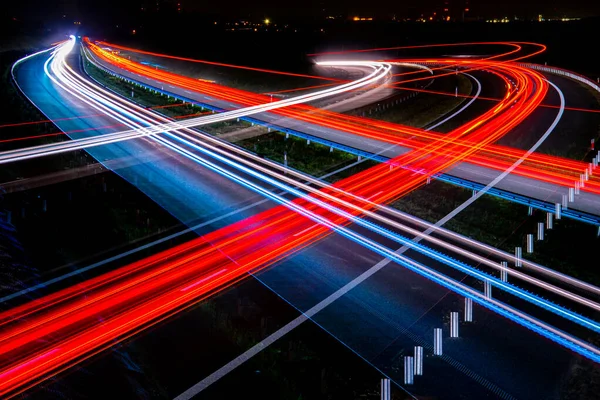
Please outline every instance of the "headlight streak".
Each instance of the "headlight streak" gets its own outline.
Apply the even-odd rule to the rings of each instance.
[[[473,129],[472,127],[471,129]]]
[[[49,155],[106,144],[152,135],[177,129],[182,126],[189,127],[200,126],[242,117],[279,108],[316,100],[372,84],[383,78],[389,73],[391,65],[368,62],[352,62],[345,65],[359,65],[371,68],[375,70],[370,74],[353,82],[317,92],[299,96],[286,100],[282,100],[262,105],[253,106],[238,110],[230,111],[211,116],[186,120],[178,124],[169,123],[144,129],[134,130],[102,135],[96,137],[72,140],[68,142],[37,146],[27,149],[7,151],[0,153],[0,164]],[[75,42],[70,42],[54,52],[53,56],[58,58],[58,65],[63,65],[66,56],[72,48]],[[82,97],[60,85],[77,98]],[[104,106],[92,106],[98,110],[104,110]],[[335,65],[342,65],[343,62],[336,62]],[[61,70],[53,70],[60,75]],[[87,100],[81,100],[87,103]]]
[[[450,279],[439,273],[402,255],[398,255],[391,249],[384,247],[362,235],[355,233],[348,228],[332,222],[280,196],[259,187],[252,183],[232,174],[230,177],[250,188],[262,194],[328,228],[396,262],[450,289],[464,293],[468,297],[489,308],[498,311],[512,320],[527,326],[519,318],[531,324],[535,325],[541,322],[498,301],[487,298],[480,293],[457,281]],[[600,363],[600,350],[586,343],[575,338],[567,347],[589,357],[595,361]],[[569,342],[573,337],[548,325],[542,323],[534,327],[535,331],[559,343],[565,343],[560,340],[556,341],[557,337]],[[503,283],[498,279],[480,274],[479,277],[483,280],[490,280],[501,289],[508,291],[522,298],[531,300],[535,297],[525,292],[517,294],[518,289],[509,288],[510,284]],[[325,203],[314,201],[319,205],[360,225],[374,228],[375,226],[350,214],[337,210]],[[164,144],[188,158],[198,160],[204,165],[212,169],[211,163],[192,153],[165,141]],[[415,243],[408,239],[389,233],[385,234],[380,231],[375,231],[417,250],[426,248]],[[440,255],[434,255],[434,251],[422,251],[422,253],[447,264],[458,266],[459,263]],[[582,318],[577,322],[597,332],[600,327],[593,321]],[[310,197],[303,195],[292,188],[283,186],[282,189],[297,194],[310,201]],[[462,271],[477,277],[477,273],[471,274],[466,268]],[[548,310],[557,310],[562,307],[555,308],[549,305]],[[548,336],[544,329],[557,336]],[[484,300],[493,300],[486,305]],[[266,182],[275,184],[272,180]],[[540,305],[537,300],[533,303]],[[579,318],[575,317],[574,322]],[[224,173],[224,169],[219,172]]]
[[[524,88],[516,97],[531,102],[516,110],[507,107],[506,112],[486,116],[497,120],[493,124],[482,118],[450,134],[448,143],[434,143],[369,171],[373,176],[363,173],[331,186],[320,183],[321,192],[269,169],[282,170],[279,165],[262,161],[268,168],[252,163],[258,158],[244,153],[244,158],[227,153],[225,144],[217,141],[210,145],[206,136],[197,139],[198,132],[189,131],[184,123],[154,124],[163,120],[122,100],[120,105],[114,102],[118,97],[91,85],[82,92],[111,116],[114,112],[128,116],[120,117],[129,125],[149,124],[153,126],[139,128],[153,133],[146,135],[177,152],[281,204],[293,213],[274,209],[203,237],[193,245],[185,245],[92,280],[81,287],[91,292],[80,302],[78,288],[65,290],[1,314],[2,326],[26,315],[25,323],[12,326],[1,338],[19,337],[18,342],[1,340],[0,348],[17,350],[19,344],[33,346],[21,355],[28,359],[7,368],[3,366],[0,375],[0,394],[18,392],[42,377],[56,373],[73,363],[85,358],[192,304],[216,290],[236,282],[250,272],[270,264],[314,241],[329,231],[334,231],[460,294],[472,298],[477,302],[595,361],[600,360],[599,349],[494,299],[487,299],[482,294],[427,267],[394,252],[376,242],[353,231],[347,225],[349,220],[402,243],[410,243],[407,239],[356,216],[364,215],[406,231],[405,226],[369,211],[381,202],[407,192],[423,181],[423,171],[431,173],[451,165],[461,158],[457,148],[459,139],[467,135],[477,144],[468,151],[476,151],[500,136],[535,108],[545,93],[544,81],[525,70],[516,70]],[[284,188],[302,198],[291,201],[181,146],[204,152],[226,165],[274,186]],[[73,335],[60,341],[46,344],[27,342],[25,338],[41,337],[46,333],[59,331]],[[65,71],[56,70],[62,83],[78,87],[84,84],[66,65]],[[462,268],[467,268],[441,254],[413,244],[415,248],[438,260]],[[101,312],[105,319],[103,325],[96,325],[90,317]],[[336,202],[343,208],[334,207],[315,196]],[[77,299],[73,306],[60,304],[70,299]],[[535,295],[522,292],[526,298],[538,301]],[[520,291],[511,285],[500,282],[508,290]],[[50,312],[55,308],[56,313],[34,314],[45,309]],[[468,270],[478,276],[489,279],[479,271]],[[155,263],[158,268],[152,270],[145,262]],[[197,248],[200,243],[211,244],[208,248]],[[288,187],[287,183],[300,187],[303,191]],[[318,227],[308,224],[306,219],[318,223]],[[293,173],[298,177],[306,179],[305,175]],[[409,229],[410,234],[423,234]],[[305,192],[311,192],[315,197],[307,196]],[[39,346],[51,347],[42,351]],[[202,266],[194,264],[201,259]],[[350,201],[365,205],[360,207]]]
[[[514,295],[556,313],[592,330],[600,333],[600,326],[594,321],[563,308],[522,290],[488,274],[480,272],[471,267],[457,261],[397,234],[347,212],[317,199],[311,197],[293,187],[282,184],[255,171],[259,171],[274,176],[278,179],[290,183],[316,195],[321,196],[338,203],[343,206],[389,225],[430,241],[452,251],[492,267],[497,270],[502,269],[499,264],[453,245],[426,235],[419,231],[410,228],[358,206],[294,180],[281,175],[272,173],[269,169],[250,163],[252,168],[244,167],[223,157],[172,134],[168,134],[173,138],[236,168],[285,191],[294,194],[372,231],[409,247],[429,257],[484,281],[489,280],[493,285]],[[519,272],[512,268],[509,273],[513,276],[600,311],[600,304]],[[367,200],[338,189],[336,191],[342,195],[350,196],[357,200],[368,202]],[[234,156],[229,157],[235,160],[245,162]],[[321,184],[320,186],[332,189],[333,187]]]
[[[579,179],[579,174],[588,166],[582,163],[533,153],[525,163],[512,172],[526,177],[543,180],[547,182],[568,187]],[[519,150],[504,148],[492,145],[482,149],[479,153],[487,155],[483,156],[474,153],[468,160],[472,162],[501,171],[508,167],[510,163],[522,155]],[[443,136],[425,133],[419,130],[402,128],[411,138],[401,140],[395,135],[399,133],[397,125],[384,123],[374,120],[368,121],[369,127],[375,127],[395,131],[394,136],[387,137],[379,131],[376,136],[370,136],[377,139],[399,144],[412,148],[421,146],[424,144],[412,138],[416,137],[422,137],[428,140],[445,140]],[[595,182],[596,178],[593,179],[581,190],[600,194],[600,184]],[[500,159],[496,162],[490,161],[490,157],[498,159],[506,156],[515,158],[507,162]],[[348,127],[355,134],[362,134],[360,129]],[[362,119],[354,117],[353,121],[362,124],[366,123]],[[472,143],[456,141],[465,146],[472,146]],[[539,166],[552,168],[553,170],[542,171]],[[344,126],[334,126],[335,129],[344,129]],[[494,148],[499,148],[494,153],[489,152]],[[446,60],[448,64],[454,60]],[[566,170],[570,175],[564,175]],[[558,166],[559,172],[554,171]],[[329,118],[334,114],[329,113]],[[351,120],[350,116],[345,119]],[[442,63],[442,60],[435,60]],[[529,165],[533,162],[533,167]]]
[[[348,196],[373,208],[385,208],[381,205],[326,184],[309,176],[291,170],[287,170],[280,165],[243,151],[235,147],[216,139],[209,135],[205,135],[194,131],[184,130],[191,134],[202,137],[202,140],[179,132],[178,135],[185,138],[185,143],[199,150],[204,151],[201,147],[196,146],[196,144],[207,147],[211,150],[227,156],[235,161],[240,162],[266,174],[275,176],[279,179],[298,187],[308,192],[325,197],[333,201],[338,201],[341,205],[349,207],[383,223],[405,231],[411,235],[421,237],[443,247],[491,267],[497,270],[501,269],[500,263],[496,263],[443,241],[422,233],[406,226],[330,195],[325,192],[321,192],[309,186],[296,181],[281,174],[274,174],[272,169],[282,170],[301,179],[329,190],[333,190],[341,195]],[[590,307],[600,311],[600,305],[594,302],[522,273],[517,270],[510,269],[510,274],[518,278]],[[254,161],[266,164],[269,168],[261,167],[241,157],[235,156],[228,152],[236,152]],[[386,208],[387,212],[397,217],[401,217],[400,212],[391,212],[390,208]],[[471,247],[486,248],[471,240]],[[228,151],[206,144],[210,142],[218,146],[226,147]],[[302,197],[301,193],[281,187]],[[579,283],[575,280],[569,280],[570,283]],[[214,153],[210,153],[213,157],[218,157]],[[161,118],[161,123],[168,120]],[[495,279],[486,275],[491,281]],[[592,329],[598,329],[594,324]],[[178,137],[173,137],[179,140],[183,140]],[[461,241],[465,243],[464,236]],[[389,235],[385,231],[384,235]]]
[[[424,254],[482,280],[489,280],[496,286],[517,296],[528,299],[539,305],[555,311],[595,331],[600,331],[600,327],[593,321],[575,314],[556,305],[548,305],[545,300],[540,300],[536,295],[526,294],[519,289],[515,289],[513,285],[507,284],[492,276],[478,272],[465,265],[447,258],[443,255],[425,247],[414,243],[408,239],[386,230],[376,225],[341,210],[332,208],[328,204],[310,197],[294,188],[298,187],[315,195],[324,197],[367,216],[415,236],[420,237],[440,246],[489,266],[497,270],[502,268],[500,264],[462,249],[446,242],[442,241],[377,214],[348,202],[283,175],[274,173],[271,168],[285,171],[322,188],[333,190],[341,195],[350,197],[374,208],[382,208],[378,204],[326,184],[309,176],[292,171],[287,171],[278,164],[270,162],[254,155],[245,153],[233,146],[228,146],[230,151],[238,152],[255,161],[265,163],[269,168],[265,168],[239,157],[229,154],[225,151],[206,144],[205,140],[224,145],[208,135],[203,135],[203,142],[187,135],[182,135],[185,139],[169,134],[176,139],[221,161],[229,163],[230,161],[213,153],[228,154],[229,158],[247,165],[253,169],[242,167],[238,164],[236,168],[278,187],[287,192],[295,194],[348,219],[375,232],[412,248]],[[518,278],[600,311],[600,304],[559,288],[555,286],[524,274],[516,270],[511,269],[510,274]],[[256,170],[295,186],[282,186],[277,182],[267,178],[255,172]],[[201,145],[210,148],[210,150],[203,149]],[[399,212],[390,214],[398,216]]]
[[[571,283],[573,283],[572,281]],[[426,67],[425,66],[425,68],[426,68]]]
[[[338,118],[335,113],[330,113],[320,110],[314,112],[328,116],[328,120],[321,119],[320,121],[311,116],[309,120],[337,129],[345,130],[353,134],[361,135],[402,145],[411,148],[421,147],[423,143],[412,139],[412,137],[423,137],[427,134],[429,139],[440,141],[446,140],[443,135],[423,133],[423,131],[400,126],[379,121],[356,117],[344,116],[346,124],[341,126],[338,120],[335,124],[330,123],[332,118]],[[524,164],[515,169],[512,173],[568,187],[579,179],[579,175],[588,165],[554,157],[532,154]],[[488,156],[505,158],[508,154],[512,158],[509,162],[513,162],[523,155],[523,151],[512,149],[507,150],[499,146],[491,145],[480,151],[487,152]],[[532,163],[541,163],[545,167],[550,166],[554,169],[573,164],[579,166],[575,168],[566,168],[569,172],[570,176],[551,171],[544,171],[537,168],[531,173],[532,167],[526,166]],[[502,171],[510,165],[503,161],[497,163],[489,162],[486,158],[473,155],[474,162]],[[581,190],[600,193],[600,186],[593,180]],[[380,131],[373,131],[373,127],[385,129],[394,131],[394,136],[388,136]],[[412,136],[405,140],[400,140],[396,134],[400,132]],[[452,63],[454,59],[446,60],[434,60],[440,63],[444,63],[444,67]],[[541,49],[533,54],[544,50],[544,46],[530,43],[521,43],[536,46]],[[285,114],[298,118],[304,119],[300,116],[285,110]],[[473,146],[472,142],[455,142],[468,147]],[[184,84],[171,78],[168,82],[178,85]],[[348,120],[362,125],[360,126],[348,126]],[[201,89],[214,88],[214,85],[203,85]],[[508,88],[512,87],[508,79],[504,79]],[[541,162],[543,156],[552,161]],[[486,150],[499,149],[491,154]],[[480,68],[491,65],[489,62],[479,67]],[[239,97],[239,90],[235,90],[235,95]],[[257,95],[251,95],[252,98],[262,98]],[[209,94],[219,97],[216,93],[210,92]],[[490,72],[497,73],[491,69]],[[96,48],[91,44],[92,49]],[[143,74],[142,70],[137,71]],[[191,90],[201,90],[197,88]],[[263,101],[268,101],[266,97]],[[306,106],[301,106],[307,110]]]
[[[282,197],[275,195],[268,191],[227,171],[180,147],[164,141],[166,145],[181,154],[198,161],[207,167],[228,175],[233,179],[245,184],[301,214],[320,224],[324,225],[333,230],[385,256],[393,259],[400,264],[442,285],[467,296],[472,297],[486,307],[490,308],[529,328],[534,330],[574,350],[587,356],[593,355],[594,348],[577,340],[573,341],[569,336],[532,318],[513,309],[495,300],[489,301],[479,293],[428,268],[402,256],[397,256],[390,250],[376,243],[365,237],[358,235],[353,232],[309,211]],[[33,369],[32,364],[40,360],[45,360],[52,354],[63,348],[64,344],[57,348],[47,351],[27,362],[27,366]],[[186,291],[196,286],[207,278],[205,278],[183,287],[179,291]],[[0,377],[4,378],[12,373],[8,371],[1,374]],[[212,275],[221,275],[225,271],[221,269]],[[11,371],[19,373],[23,368],[17,367]]]

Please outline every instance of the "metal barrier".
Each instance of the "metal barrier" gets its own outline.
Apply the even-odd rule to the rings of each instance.
[[[277,131],[301,138],[352,154],[379,162],[388,162],[391,158],[348,146],[289,128],[270,123],[251,117],[242,117],[241,120],[273,129]],[[158,93],[217,112],[223,112],[228,110],[218,107],[147,85],[139,81],[121,75],[110,70],[88,58],[94,65],[111,75]],[[499,189],[494,187],[488,190],[487,194],[513,202],[549,212],[555,212],[555,204],[535,199]],[[486,185],[441,173],[430,176],[448,183],[476,191],[483,189]],[[600,216],[563,207],[562,216],[600,227]],[[586,83],[591,84],[600,92],[600,88],[588,79]]]
[[[562,76],[565,76],[572,79],[579,81],[579,82],[589,86],[600,93],[600,85],[599,85],[591,79],[583,75],[572,72],[561,68],[544,66],[542,65],[530,63],[518,63],[517,65],[528,68],[534,69],[540,71]]]

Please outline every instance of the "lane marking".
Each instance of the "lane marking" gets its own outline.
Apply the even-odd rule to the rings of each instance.
[[[204,282],[221,274],[226,271],[227,271],[227,268],[224,268],[212,274],[180,290],[182,291],[186,291]]]
[[[176,400],[189,400],[216,382],[291,331],[309,319],[373,275],[391,262],[390,258],[385,258],[320,302],[272,334],[197,383],[173,399]],[[538,148],[553,131],[563,115],[565,103],[564,96],[558,87],[551,82],[546,81],[557,90],[561,100],[561,106],[557,115],[551,125],[535,144],[518,160],[474,196],[470,198],[425,231],[424,235],[430,234],[453,218],[476,200],[482,196],[517,167]],[[405,244],[394,253],[400,255],[410,248]],[[413,237],[414,244],[420,242],[423,237]],[[401,389],[405,390],[402,386],[398,385]],[[381,371],[383,376],[388,376]]]
[[[18,297],[35,291],[91,270],[106,264],[112,262],[170,240],[191,232],[239,213],[250,209],[265,203],[270,199],[264,199],[211,219],[167,236],[136,248],[127,251],[87,266],[27,288],[0,298],[0,304]],[[325,174],[317,179],[323,180],[340,172],[344,171],[362,163],[371,158],[364,158],[363,160],[355,162],[331,172]],[[279,195],[287,194],[283,190]],[[395,147],[397,145],[391,145],[388,149]],[[72,264],[70,264],[63,267],[68,267]]]
[[[304,230],[293,235],[295,237],[303,234],[310,230],[311,230],[316,227],[320,225],[320,224],[317,223],[305,229]]]

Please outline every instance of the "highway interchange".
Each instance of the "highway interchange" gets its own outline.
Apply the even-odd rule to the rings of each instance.
[[[445,398],[468,387],[464,398],[529,398],[531,390],[548,399],[557,389],[547,382],[559,380],[574,353],[598,363],[600,352],[587,338],[600,331],[597,321],[598,287],[440,227],[486,193],[512,194],[533,200],[530,204],[554,216],[584,218],[591,224],[600,211],[594,165],[535,153],[559,123],[567,105],[554,77],[502,59],[351,61],[322,63],[355,71],[355,80],[287,96],[280,100],[203,83],[172,73],[155,72],[112,51],[119,46],[70,39],[49,50],[21,60],[12,71],[23,94],[73,140],[1,152],[0,163],[7,164],[81,149],[132,184],[199,235],[198,239],[121,267],[2,312],[2,352],[8,355],[0,373],[1,395],[15,395],[184,310],[234,284],[245,285],[250,275],[302,313],[243,353],[184,373],[170,384],[172,398],[200,397],[243,363],[309,319],[348,347],[408,396],[427,395]],[[355,164],[373,158],[380,164],[332,184],[257,156],[201,130],[203,125],[239,118],[361,156]],[[340,114],[346,108],[387,99],[397,67],[426,83],[462,71],[474,82],[471,99],[422,130]],[[436,179],[455,179],[480,184],[468,201],[437,223],[429,223],[384,205]],[[173,121],[111,92],[86,75],[85,62],[137,84],[217,111],[209,115]],[[410,384],[403,382],[403,372],[389,368],[396,357],[411,355],[414,346],[425,347],[425,373]],[[525,149],[508,149],[493,144],[505,134],[516,132],[536,116],[537,138]],[[506,98],[485,112],[472,112],[469,106],[479,97],[498,97],[498,87],[488,88],[490,81],[506,82]],[[449,311],[461,312],[460,338],[449,338]],[[433,328],[444,329],[443,355],[433,355]],[[464,319],[465,298],[475,303],[475,323]],[[466,120],[463,126],[444,133],[443,125],[454,118]],[[36,292],[34,287],[2,298],[8,302]],[[302,104],[324,98],[326,112]],[[561,205],[570,188],[579,192],[576,201]],[[70,133],[88,128],[114,126],[117,121],[121,128]],[[518,59],[516,50],[502,55],[507,60]],[[482,281],[494,286],[492,294],[483,291]],[[557,77],[563,86],[576,85],[573,81]],[[540,110],[550,100],[554,107]],[[527,51],[512,43],[509,48]]]

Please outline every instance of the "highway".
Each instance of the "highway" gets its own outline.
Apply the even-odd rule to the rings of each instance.
[[[169,212],[184,222],[192,222],[227,209],[229,204],[236,205],[239,200],[247,198],[250,202],[258,200],[257,196],[241,187],[229,184],[217,175],[200,168],[194,163],[175,157],[147,140],[141,139],[124,144],[119,144],[89,149],[90,154],[101,163],[126,157],[147,158],[148,162],[117,170],[118,174],[129,182],[137,182],[136,186],[150,197],[164,205],[169,204]],[[67,119],[73,116],[97,114],[97,111],[81,102],[73,101],[51,82],[48,77],[39,73],[43,69],[45,58],[41,56],[33,58],[17,70],[17,78],[22,89],[29,98],[35,99],[35,103],[49,119],[58,120],[57,125],[62,131],[69,131],[96,126],[114,125],[114,119],[103,115],[88,119]],[[203,177],[194,185],[188,183],[193,181],[198,174]],[[79,65],[77,54],[73,54],[74,67]],[[56,98],[65,98],[64,102],[56,102]],[[86,133],[71,136],[77,138]],[[161,184],[152,184],[153,180]],[[183,198],[191,200],[182,202]],[[162,153],[161,157],[155,156]]]
[[[583,171],[576,168],[584,168],[582,167],[575,167],[574,171],[574,177],[572,178],[566,176],[557,181],[554,175],[549,175],[551,181],[547,181],[547,177],[545,181],[538,181],[542,182],[536,185],[528,184],[528,186],[531,190],[538,189],[534,186],[540,186],[539,195],[550,201],[548,204],[552,205],[554,200],[560,201],[562,196],[565,195],[553,190],[556,189],[556,184],[548,186],[547,183],[552,182],[558,182],[562,186],[567,186],[577,179],[577,175]],[[575,208],[594,208],[593,201],[589,200],[587,194],[592,187],[594,193],[598,193],[597,182],[590,182],[583,190],[583,195],[577,197],[583,199],[577,202],[584,205],[582,206],[576,205]],[[476,170],[474,173],[476,180],[485,181],[495,178],[499,173],[485,173],[480,170]],[[499,164],[499,167],[495,167],[494,170],[501,171],[509,165],[504,164]],[[525,176],[531,176],[527,174],[523,175],[518,168],[515,172],[518,174]],[[517,187],[513,190],[518,192]],[[508,180],[510,185],[510,176]],[[526,171],[523,173],[530,173]]]
[[[348,345],[378,365],[387,365],[385,353],[395,346],[406,346],[407,341],[429,342],[432,326],[439,322],[449,307],[455,307],[460,297],[449,296],[434,283],[408,270],[397,268],[387,268],[378,273],[376,281],[370,281],[323,313],[318,314],[316,321]],[[168,156],[153,158],[152,167],[141,164],[121,169],[117,172],[134,184],[183,222],[188,224],[208,216],[207,209],[221,214],[229,208],[222,205],[231,200],[230,207],[235,208],[259,198],[248,190],[237,191],[241,188],[190,161],[189,170],[180,165],[191,158],[174,157],[170,151]],[[353,245],[351,254],[342,250],[349,246],[350,232],[344,229],[326,239],[262,273],[259,279],[300,310],[306,310],[377,262],[379,258],[367,250]],[[502,335],[508,330],[518,329],[517,337],[524,342],[535,341],[535,334],[526,329],[513,325],[507,326],[508,321],[494,314],[485,312],[487,337],[482,331],[469,341],[470,350],[450,347],[449,355],[467,364],[469,373],[461,374],[453,381],[457,387],[471,380],[482,383],[480,391],[474,389],[472,398],[481,398],[482,393],[504,393],[498,386],[508,385],[518,397],[533,386],[543,393],[550,370],[543,376],[536,375],[536,366],[545,365],[545,358],[556,360],[569,359],[569,352],[547,342],[548,346],[539,345],[539,351],[529,359],[531,374],[510,374],[510,365],[521,360],[519,352],[510,352],[512,359],[502,351],[501,340],[491,332]],[[19,71],[19,80],[25,92],[52,119],[75,115],[88,115],[93,110],[86,110],[81,103],[70,104],[61,100],[68,97],[39,74],[39,68],[46,60],[33,57]],[[135,140],[86,149],[100,161],[165,151],[160,147],[146,139]],[[486,360],[467,356],[490,346],[503,355],[504,360],[495,360],[493,372],[485,368]],[[381,326],[381,321],[387,321],[387,330],[363,332],[360,327]],[[220,221],[217,225],[209,226],[213,230],[228,223],[240,221],[244,213],[233,219]],[[447,387],[423,381],[423,387],[432,386],[437,393],[442,393]],[[360,232],[369,225],[360,220],[353,220],[358,226],[351,229]],[[197,210],[197,204],[205,204],[207,196],[215,196],[214,202]],[[435,367],[443,370],[456,368],[456,364],[449,363]],[[43,99],[60,98],[64,107],[61,112],[54,101]],[[256,211],[270,209],[271,203],[264,203]],[[195,205],[186,207],[173,199],[186,199],[185,203]],[[79,64],[75,54],[69,63],[74,67]],[[394,247],[389,241],[377,239],[389,247]],[[97,123],[105,125],[110,121],[99,119]],[[421,256],[410,253],[412,259],[419,260]],[[69,110],[75,110],[80,114],[68,114]],[[22,82],[31,83],[29,90]],[[403,304],[396,308],[391,304]],[[559,375],[559,367],[553,372]],[[483,380],[480,374],[488,375]]]
[[[388,143],[378,140],[350,134],[346,132],[305,122],[300,122],[289,118],[285,119],[278,116],[265,113],[254,117],[269,124],[290,129],[356,149],[390,158],[394,158],[409,151],[408,147]],[[496,187],[531,198],[554,203],[561,203],[563,195],[567,193],[567,188],[562,186],[540,180],[512,174],[501,181]],[[199,103],[211,105],[220,109],[237,109],[240,105],[229,101],[225,101],[203,94],[194,93],[188,90],[172,85],[168,85],[150,78],[136,74],[94,57],[94,61],[109,70],[116,72],[120,75],[155,88],[160,89]],[[502,171],[466,162],[462,162],[446,171],[449,175],[486,185],[500,175]],[[568,206],[591,214],[600,215],[600,202],[596,193],[581,192],[575,203]],[[561,80],[561,84],[567,86],[576,84]],[[535,120],[539,125],[539,118],[535,115],[530,117]]]

